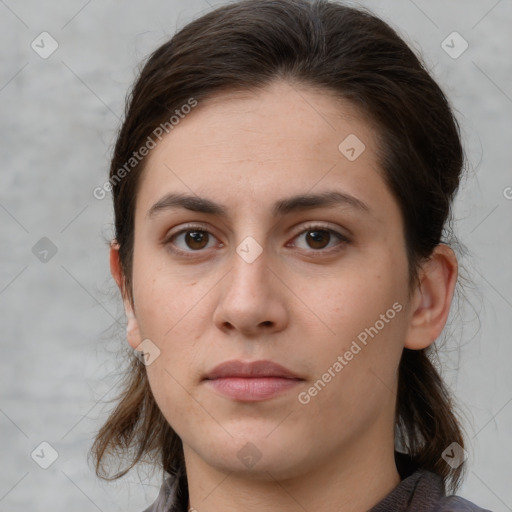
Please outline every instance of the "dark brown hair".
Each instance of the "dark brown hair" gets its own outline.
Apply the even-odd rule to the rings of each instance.
[[[152,54],[144,65],[127,101],[126,115],[116,143],[110,169],[115,215],[115,238],[120,247],[120,259],[124,277],[124,292],[132,302],[131,281],[135,207],[139,180],[145,163],[144,158],[119,180],[119,171],[161,123],[168,121],[170,114],[193,99],[199,103],[220,92],[261,88],[278,79],[331,92],[355,106],[376,128],[379,138],[379,162],[385,182],[396,199],[403,216],[411,288],[417,282],[419,265],[429,257],[437,244],[442,243],[451,220],[451,204],[459,185],[464,162],[458,125],[445,96],[417,56],[390,26],[369,12],[324,0],[244,0],[214,10],[187,25]],[[400,364],[395,426],[396,442],[420,467],[438,473],[455,492],[461,480],[464,464],[453,470],[440,456],[453,441],[464,447],[463,435],[449,394],[433,362],[433,346],[423,350],[404,349]],[[176,461],[183,462],[182,443],[158,408],[151,392],[143,363],[133,356],[117,405],[97,435],[92,450],[98,476],[109,479],[119,478],[141,460],[159,461],[165,471],[172,473]],[[119,470],[112,477],[104,464],[106,460],[115,461]]]

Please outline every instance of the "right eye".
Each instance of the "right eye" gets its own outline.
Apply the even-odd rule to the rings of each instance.
[[[201,226],[187,226],[186,228],[174,233],[166,238],[164,245],[169,247],[171,251],[179,255],[183,255],[187,257],[191,256],[193,253],[197,253],[215,246],[216,237]]]

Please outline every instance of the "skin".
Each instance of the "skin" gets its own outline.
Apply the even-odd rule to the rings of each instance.
[[[132,348],[140,349],[142,340],[149,339],[161,352],[146,369],[154,396],[167,421],[183,441],[191,505],[199,512],[228,511],[365,511],[381,500],[401,481],[394,462],[394,414],[399,360],[404,347],[421,350],[434,342],[446,323],[457,275],[457,261],[451,249],[441,243],[420,270],[420,285],[409,292],[403,223],[397,202],[387,189],[378,166],[375,126],[363,119],[350,103],[336,99],[327,92],[277,81],[259,91],[223,94],[201,103],[150,153],[138,192],[136,208],[133,271],[133,304],[125,291],[116,241],[111,246],[111,271],[123,294],[128,321],[127,339]],[[231,359],[252,360],[269,359],[285,366],[304,379],[292,390],[264,401],[245,403],[222,396],[200,381],[217,364]],[[369,213],[344,205],[299,210],[276,218],[271,213],[274,202],[294,195],[334,190],[349,194],[368,204]],[[397,302],[403,307],[306,405],[298,402],[298,393],[306,391],[347,351],[360,332],[376,323]],[[228,211],[226,218],[181,208],[162,210],[149,219],[149,209],[168,192],[196,195],[222,204]],[[187,246],[184,234],[168,239],[189,223],[208,229],[210,240]],[[355,161],[349,161],[337,147],[351,133],[365,143],[365,149]],[[235,249],[250,235],[264,251],[250,264]],[[250,441],[262,457],[251,467],[244,465],[237,454]],[[311,238],[311,232],[326,227],[348,238],[348,243],[322,231],[319,246]],[[189,258],[172,252],[172,248],[188,252]]]

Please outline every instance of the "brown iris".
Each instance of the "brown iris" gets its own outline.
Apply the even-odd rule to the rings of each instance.
[[[315,249],[321,249],[325,247],[329,243],[330,239],[330,233],[326,230],[308,230],[306,236],[306,240],[308,244],[311,247]]]
[[[205,231],[188,231],[185,236],[185,241],[188,247],[192,249],[201,249],[205,247],[208,243],[209,239],[209,234]]]

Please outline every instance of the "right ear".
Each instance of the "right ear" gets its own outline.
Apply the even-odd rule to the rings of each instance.
[[[125,289],[125,282],[119,256],[119,245],[116,240],[112,240],[110,246],[110,267],[111,273],[119,288],[123,299],[123,303],[127,320],[127,340],[130,346],[135,349],[139,346],[142,340],[132,304],[129,299]]]

